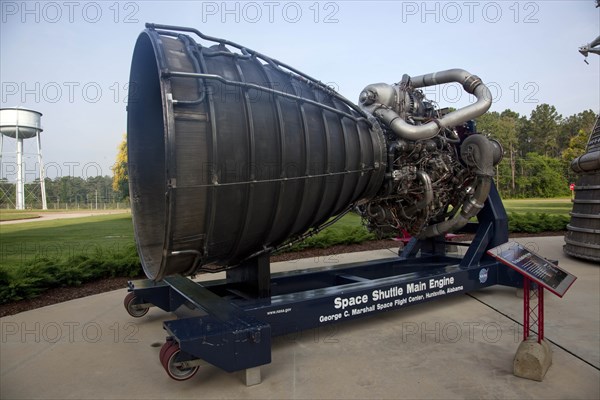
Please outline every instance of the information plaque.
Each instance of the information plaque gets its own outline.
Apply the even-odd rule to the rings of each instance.
[[[542,286],[560,297],[562,297],[577,278],[577,277],[562,269],[536,253],[513,241],[510,241],[487,251],[488,254]]]

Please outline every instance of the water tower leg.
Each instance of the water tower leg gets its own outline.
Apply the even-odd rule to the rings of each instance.
[[[21,210],[25,209],[24,189],[23,170],[23,139],[17,136],[17,168],[16,191],[16,209]]]
[[[45,169],[42,158],[42,154],[41,141],[40,132],[38,132],[36,136],[37,140],[37,150],[39,169],[39,174],[40,184],[42,203],[42,209],[47,211],[47,203],[45,185]]]
[[[4,135],[5,134],[0,134],[0,180],[2,177],[1,171],[3,170],[2,163],[3,142]],[[0,198],[3,198],[4,196],[4,191],[1,191],[0,194]]]

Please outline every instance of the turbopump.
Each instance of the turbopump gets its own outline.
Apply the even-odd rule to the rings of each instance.
[[[362,109],[376,119],[383,131],[387,152],[387,167],[384,182],[379,192],[374,198],[359,205],[358,210],[368,228],[381,236],[404,230],[414,236],[425,238],[439,235],[459,229],[482,209],[491,187],[494,167],[502,158],[502,149],[499,143],[475,132],[474,118],[486,112],[491,104],[491,94],[480,78],[459,68],[415,77],[404,75],[399,83],[392,85],[383,83],[371,84],[360,93],[359,102]],[[438,109],[433,102],[427,99],[420,88],[450,82],[459,82],[466,91],[476,97],[476,102],[462,109],[450,112]]]

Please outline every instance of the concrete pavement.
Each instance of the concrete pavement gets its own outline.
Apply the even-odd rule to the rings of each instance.
[[[493,287],[466,295],[459,295],[335,325],[274,339],[271,364],[262,367],[263,384],[251,387],[243,386],[241,373],[227,373],[208,365],[189,381],[177,382],[167,377],[159,362],[158,354],[165,337],[161,321],[174,317],[154,307],[145,318],[134,319],[125,312],[122,305],[125,289],[58,304],[0,319],[0,397],[4,399],[97,398],[392,398],[578,398],[600,399],[600,266],[566,257],[562,252],[563,237],[522,239],[537,248],[542,255],[560,260],[561,265],[579,278],[562,300],[548,294],[546,298],[546,337],[555,342],[552,366],[542,383],[517,378],[512,375],[512,361],[521,338],[522,299],[515,296],[515,289]],[[393,256],[388,249],[273,264],[273,272],[335,263],[368,260]],[[208,277],[216,280],[219,274]]]

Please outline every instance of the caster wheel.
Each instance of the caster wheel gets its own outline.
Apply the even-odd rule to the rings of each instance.
[[[167,341],[161,350],[161,363],[169,376],[173,379],[179,381],[183,381],[192,378],[197,373],[199,366],[188,368],[183,368],[173,365],[180,361],[181,355],[179,344],[173,341],[171,344]]]
[[[175,341],[171,339],[167,339],[166,341],[161,348],[159,354],[159,359],[162,365],[164,355],[167,349],[169,348],[176,343]]]
[[[135,296],[133,292],[129,292],[124,299],[124,305],[126,310],[130,316],[137,318],[141,317],[147,314],[150,308],[141,307],[135,304],[137,300],[137,296]]]

